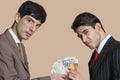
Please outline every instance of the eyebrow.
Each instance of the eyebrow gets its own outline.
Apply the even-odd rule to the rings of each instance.
[[[85,29],[80,33],[82,34],[89,29]]]
[[[26,18],[31,19],[34,23],[35,21],[33,18],[35,17],[28,17]],[[42,23],[41,22],[42,21],[38,20],[40,23],[39,22],[40,27]],[[36,20],[37,20],[37,19],[36,18]]]
[[[80,35],[79,32],[77,36],[81,38],[82,38],[82,34],[83,34],[89,29],[85,29],[85,31],[84,29]]]
[[[31,17],[27,17],[27,19],[29,19],[33,21],[34,22],[35,22]]]
[[[86,33],[84,32],[88,31],[88,29],[85,29],[85,31],[84,29],[82,33]]]

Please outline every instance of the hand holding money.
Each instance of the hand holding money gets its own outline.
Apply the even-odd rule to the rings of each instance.
[[[51,74],[63,74],[68,75],[70,71],[71,70],[78,71],[78,59],[75,57],[65,57],[67,58],[60,59],[55,62],[52,66]]]
[[[74,69],[72,70],[78,71],[78,59],[74,57],[65,57],[67,58],[60,59],[55,62],[52,66],[51,74],[52,72],[52,74],[56,73],[65,74],[69,73],[69,69]]]

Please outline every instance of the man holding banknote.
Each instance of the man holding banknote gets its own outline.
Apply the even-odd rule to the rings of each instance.
[[[79,14],[75,19],[71,27],[84,44],[91,49],[94,49],[94,51],[88,64],[89,66],[89,68],[90,80],[120,80],[120,42],[114,39],[111,35],[106,33],[102,25],[102,24],[98,18],[94,15],[88,12],[84,12],[84,13]],[[64,77],[66,77],[71,80],[82,80],[79,71],[76,71],[72,69],[70,69],[68,74],[57,74],[53,75],[54,80],[62,80],[67,79]]]
[[[92,55],[88,65],[89,65],[90,80],[120,80],[120,42],[114,39],[111,35],[106,33],[104,29],[100,20],[94,15],[88,12],[84,12],[84,13],[79,14],[75,19],[71,27],[84,44],[91,49],[94,49],[94,51]],[[80,76],[79,72],[71,70],[69,74],[69,78],[73,80],[80,80]]]

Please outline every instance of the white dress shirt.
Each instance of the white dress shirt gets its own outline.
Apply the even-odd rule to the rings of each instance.
[[[15,42],[16,44],[20,43],[20,41],[16,35],[10,27],[9,29],[8,29]]]
[[[99,54],[100,54],[101,51],[108,40],[111,36],[110,34],[106,36],[104,40],[100,43],[99,47],[96,49]]]

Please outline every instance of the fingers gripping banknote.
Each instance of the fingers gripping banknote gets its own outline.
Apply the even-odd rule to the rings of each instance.
[[[67,58],[60,59],[55,62],[52,66],[51,74],[57,73],[62,74],[68,74],[70,69],[72,69],[76,71],[78,71],[78,67],[79,63],[77,58],[75,57],[65,57]]]

